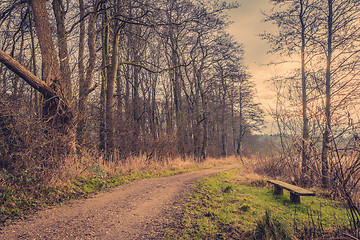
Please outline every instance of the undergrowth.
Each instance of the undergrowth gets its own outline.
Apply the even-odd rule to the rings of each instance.
[[[203,179],[194,186],[174,208],[174,219],[167,231],[167,239],[294,239],[312,239],[339,231],[349,223],[346,209],[339,202],[317,197],[302,197],[302,203],[298,205],[290,202],[289,193],[285,192],[284,196],[275,196],[271,187],[262,179],[247,181],[240,179],[240,170],[233,170]]]

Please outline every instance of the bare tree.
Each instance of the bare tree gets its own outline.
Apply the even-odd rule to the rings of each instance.
[[[334,110],[339,108],[344,103],[349,104],[351,101],[349,97],[358,87],[352,84],[354,77],[358,72],[353,68],[359,64],[358,55],[358,48],[354,48],[353,44],[358,41],[359,29],[356,22],[359,20],[359,11],[360,3],[356,1],[345,1],[329,0],[325,3],[319,3],[319,7],[323,14],[326,25],[325,30],[317,35],[317,42],[323,51],[324,57],[326,62],[325,77],[325,119],[321,159],[322,163],[322,182],[324,187],[329,187],[329,171],[330,167],[329,158],[330,143],[336,138],[335,130],[333,120],[335,114]],[[341,98],[340,102],[336,101],[334,96],[340,93],[348,93],[345,98]]]
[[[265,21],[270,21],[276,24],[280,30],[278,35],[270,34],[263,34],[262,37],[267,40],[272,46],[274,52],[284,53],[288,55],[300,55],[300,72],[302,111],[302,137],[301,142],[302,146],[301,153],[302,162],[301,167],[302,175],[302,184],[306,184],[306,180],[308,172],[309,148],[309,133],[308,104],[308,96],[307,92],[308,88],[307,71],[307,66],[314,54],[313,40],[312,38],[318,27],[318,22],[316,19],[316,9],[314,5],[316,3],[312,0],[290,0],[286,1],[270,0],[277,7],[274,11],[274,13],[265,17]]]

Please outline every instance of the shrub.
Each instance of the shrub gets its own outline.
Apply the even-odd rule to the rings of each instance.
[[[270,211],[267,210],[262,218],[257,221],[256,226],[253,237],[253,239],[260,240],[276,240],[281,239],[285,240],[294,238],[292,232],[286,224],[278,219],[278,218],[272,215]]]

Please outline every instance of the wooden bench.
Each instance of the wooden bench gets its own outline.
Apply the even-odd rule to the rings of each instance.
[[[281,181],[273,180],[268,180],[268,182],[274,185],[274,194],[278,195],[282,195],[283,193],[283,189],[290,191],[290,201],[293,203],[297,203],[299,204],[301,202],[300,197],[303,196],[315,196],[315,193],[309,190],[304,189],[300,187],[295,186]]]

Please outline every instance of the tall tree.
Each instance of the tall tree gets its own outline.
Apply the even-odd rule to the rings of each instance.
[[[107,88],[108,76],[110,61],[110,29],[108,13],[108,6],[107,1],[104,1],[101,6],[102,20],[102,37],[101,35],[102,43],[102,63],[101,80],[100,103],[100,109],[99,114],[100,112],[99,127],[99,151],[105,151],[106,147],[106,104],[107,100],[106,96]]]
[[[46,100],[43,109],[43,115],[47,121],[52,121],[56,125],[68,124],[69,118],[69,114],[66,112],[72,111],[69,104],[70,100],[66,98],[64,88],[65,84],[63,82],[60,71],[60,66],[58,56],[56,52],[52,37],[52,33],[49,19],[46,6],[46,0],[31,0],[30,3],[34,18],[36,31],[40,47],[42,59],[42,78],[48,86],[54,90],[59,98],[53,98],[45,96]],[[67,109],[61,109],[59,113],[59,106],[62,106],[61,101],[65,101],[65,105],[62,105]],[[64,114],[68,116],[59,118],[55,116],[63,116]]]
[[[322,164],[322,182],[324,187],[328,187],[329,181],[329,169],[328,156],[330,140],[331,128],[331,115],[330,111],[331,105],[331,66],[333,47],[332,48],[333,34],[333,0],[328,0],[327,3],[328,10],[327,15],[327,48],[326,46],[327,51],[326,55],[325,86],[325,121],[323,141],[321,158]]]
[[[315,36],[320,47],[323,51],[324,59],[326,63],[325,74],[325,97],[324,116],[325,114],[323,140],[321,159],[322,163],[322,181],[324,187],[329,187],[330,177],[329,173],[332,162],[330,158],[330,146],[332,141],[336,141],[337,137],[337,129],[340,123],[335,120],[336,115],[343,115],[344,107],[354,101],[353,94],[359,88],[359,84],[353,84],[358,73],[356,69],[359,65],[359,53],[360,49],[358,45],[360,30],[358,26],[360,6],[360,1],[349,1],[329,0],[325,2],[319,2],[319,7],[322,11],[324,24],[326,27]]]
[[[79,18],[80,24],[79,41],[78,62],[79,80],[78,78],[79,86],[78,109],[77,139],[80,146],[84,143],[85,137],[85,129],[87,122],[87,115],[88,98],[90,93],[95,89],[97,85],[92,86],[94,71],[96,63],[96,27],[95,29],[98,2],[96,0],[92,7],[92,11],[89,16],[88,25],[88,46],[89,58],[87,67],[85,70],[85,53],[84,55],[85,47],[85,5],[83,0],[79,0],[79,9],[80,13]]]
[[[312,37],[317,28],[316,11],[313,0],[288,0],[284,1],[280,0],[269,0],[277,7],[272,14],[266,16],[264,21],[270,21],[276,24],[279,28],[279,32],[277,35],[271,34],[262,34],[262,37],[267,40],[272,46],[274,52],[284,53],[288,55],[296,55],[300,56],[300,79],[301,83],[302,121],[301,154],[301,170],[302,184],[306,184],[307,173],[309,157],[308,153],[309,149],[309,125],[308,112],[307,75],[307,65],[312,57],[311,53],[313,53],[313,42]]]

